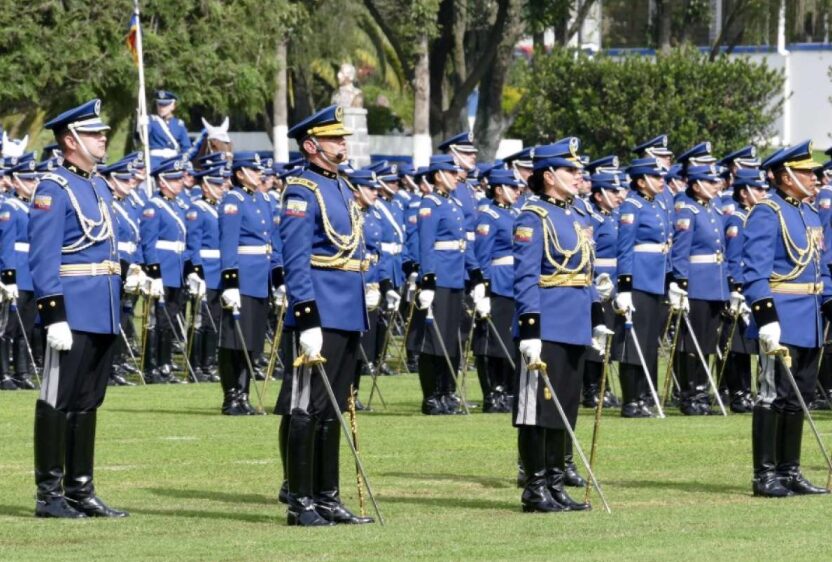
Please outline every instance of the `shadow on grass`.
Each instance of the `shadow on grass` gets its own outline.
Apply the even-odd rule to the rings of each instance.
[[[259,494],[245,494],[203,490],[195,490],[168,488],[146,488],[150,493],[161,496],[180,499],[188,499],[216,501],[237,504],[241,503],[274,506],[278,505],[276,494],[274,496],[270,496]]]
[[[197,519],[232,520],[258,524],[269,523],[281,523],[284,516],[283,510],[277,511],[273,514],[240,513],[229,511],[215,511],[188,509],[173,509],[169,510],[140,508],[127,508],[131,514],[152,515],[164,517],[185,518]]]
[[[126,413],[133,414],[139,413],[144,414],[148,414],[183,415],[191,415],[217,417],[221,416],[219,407],[215,408],[194,408],[172,409],[159,409],[107,408],[108,412]]]
[[[606,485],[608,487],[660,489],[673,490],[698,494],[715,494],[722,495],[726,494],[750,496],[750,486],[741,486],[729,484],[708,483],[697,481],[633,480],[609,480]]]
[[[520,511],[519,493],[517,501],[509,502],[497,500],[479,499],[460,497],[456,496],[452,497],[426,497],[404,496],[384,496],[378,499],[382,506],[386,503],[422,505],[432,507],[439,507],[451,509],[479,509],[492,511],[497,510],[507,510]]]
[[[440,473],[420,473],[398,472],[387,472],[383,475],[409,479],[473,483],[478,484],[486,488],[499,489],[511,488],[515,485],[510,479],[503,477],[490,477]]]
[[[0,504],[0,515],[29,518],[34,520],[34,500],[31,506],[11,505],[4,505]]]

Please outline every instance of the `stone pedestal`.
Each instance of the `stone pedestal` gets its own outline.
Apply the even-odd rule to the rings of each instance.
[[[367,110],[363,108],[355,108],[345,107],[343,116],[345,126],[354,132],[351,136],[346,137],[347,141],[348,159],[352,162],[355,167],[362,167],[370,164],[369,136],[367,126]]]

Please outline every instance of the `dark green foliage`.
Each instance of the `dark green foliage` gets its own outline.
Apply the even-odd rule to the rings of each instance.
[[[711,140],[716,155],[752,142],[763,146],[772,133],[772,125],[782,106],[782,72],[743,59],[720,57],[711,62],[696,50],[688,49],[655,58],[631,56],[620,60],[602,56],[593,58],[562,49],[536,59],[526,70],[521,82],[525,92],[517,118],[508,136],[521,137],[526,144],[536,144],[572,135],[582,138],[585,151],[594,156],[613,153],[628,158],[630,147],[661,133],[669,134],[671,148],[678,153],[703,140]]]

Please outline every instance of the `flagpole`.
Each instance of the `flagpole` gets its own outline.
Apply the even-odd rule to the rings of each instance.
[[[139,132],[143,145],[146,178],[145,181],[145,190],[148,197],[152,196],[153,189],[152,185],[151,164],[149,144],[149,120],[147,111],[143,53],[143,34],[140,17],[139,0],[134,0],[134,13],[137,21],[136,48],[138,62],[139,82],[138,105],[139,114],[138,118]]]

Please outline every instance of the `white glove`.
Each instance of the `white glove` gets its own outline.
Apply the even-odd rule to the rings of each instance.
[[[740,313],[742,307],[745,303],[745,297],[740,293],[735,291],[731,291],[729,298],[729,309],[732,315],[736,315]]]
[[[610,275],[607,273],[600,273],[595,279],[595,286],[601,301],[606,303],[611,298],[613,290],[613,284]]]
[[[380,303],[381,297],[380,292],[377,287],[372,287],[367,289],[365,293],[365,297],[366,305],[368,309],[374,309],[378,307]]]
[[[158,278],[159,279],[150,279],[149,284],[148,292],[150,297],[157,298],[162,298],[164,295],[164,287],[162,279]]]
[[[301,331],[299,339],[301,353],[310,358],[319,356],[322,348],[322,332],[320,328],[311,328]]]
[[[273,300],[277,307],[281,307],[287,304],[286,300],[286,296],[287,292],[285,284],[282,284],[273,291]]]
[[[221,296],[223,307],[227,309],[238,310],[241,308],[241,298],[240,294],[239,289],[235,288],[231,288],[223,290]]]
[[[4,295],[7,300],[14,300],[18,299],[19,295],[18,288],[16,284],[9,284],[4,286]]]
[[[479,318],[485,318],[491,315],[491,307],[490,298],[485,297],[475,302],[475,309],[476,313]]]
[[[519,341],[519,350],[529,365],[530,364],[539,363],[542,349],[542,339],[525,339]]]
[[[471,297],[474,302],[478,302],[480,300],[485,297],[485,293],[486,291],[484,283],[479,283],[474,286],[470,294]]]
[[[396,291],[391,289],[387,291],[385,295],[386,307],[388,311],[392,311],[397,309],[400,303],[401,299],[400,295]]]
[[[678,311],[682,310],[685,312],[689,312],[689,303],[687,297],[687,291],[680,288],[676,282],[671,282],[669,286],[668,295],[671,307],[673,311]]]
[[[129,294],[138,294],[143,286],[147,283],[147,277],[143,270],[137,264],[131,264],[125,279],[124,288],[125,292]]]
[[[770,351],[780,347],[781,328],[779,322],[771,322],[759,328],[758,335],[759,333],[759,340],[763,351]]]
[[[433,290],[421,290],[418,294],[418,305],[419,309],[424,310],[430,308],[432,305],[435,295]]]
[[[624,315],[630,314],[635,311],[632,300],[632,292],[620,292],[615,297],[613,303],[614,310],[619,314]]]
[[[48,325],[47,328],[47,345],[57,351],[69,351],[72,345],[73,340],[70,328],[67,322],[63,321]]]
[[[409,274],[407,281],[408,284],[411,285],[415,286],[418,279],[418,273],[414,271]]]
[[[747,327],[750,324],[751,318],[751,309],[744,300],[740,308],[739,313]]]
[[[205,294],[206,290],[205,281],[198,276],[197,274],[192,272],[188,275],[187,279],[188,289],[190,296],[199,298],[200,300]]]
[[[592,340],[591,347],[595,350],[602,356],[605,355],[607,339],[615,333],[603,324],[598,325],[593,327],[592,332]]]

